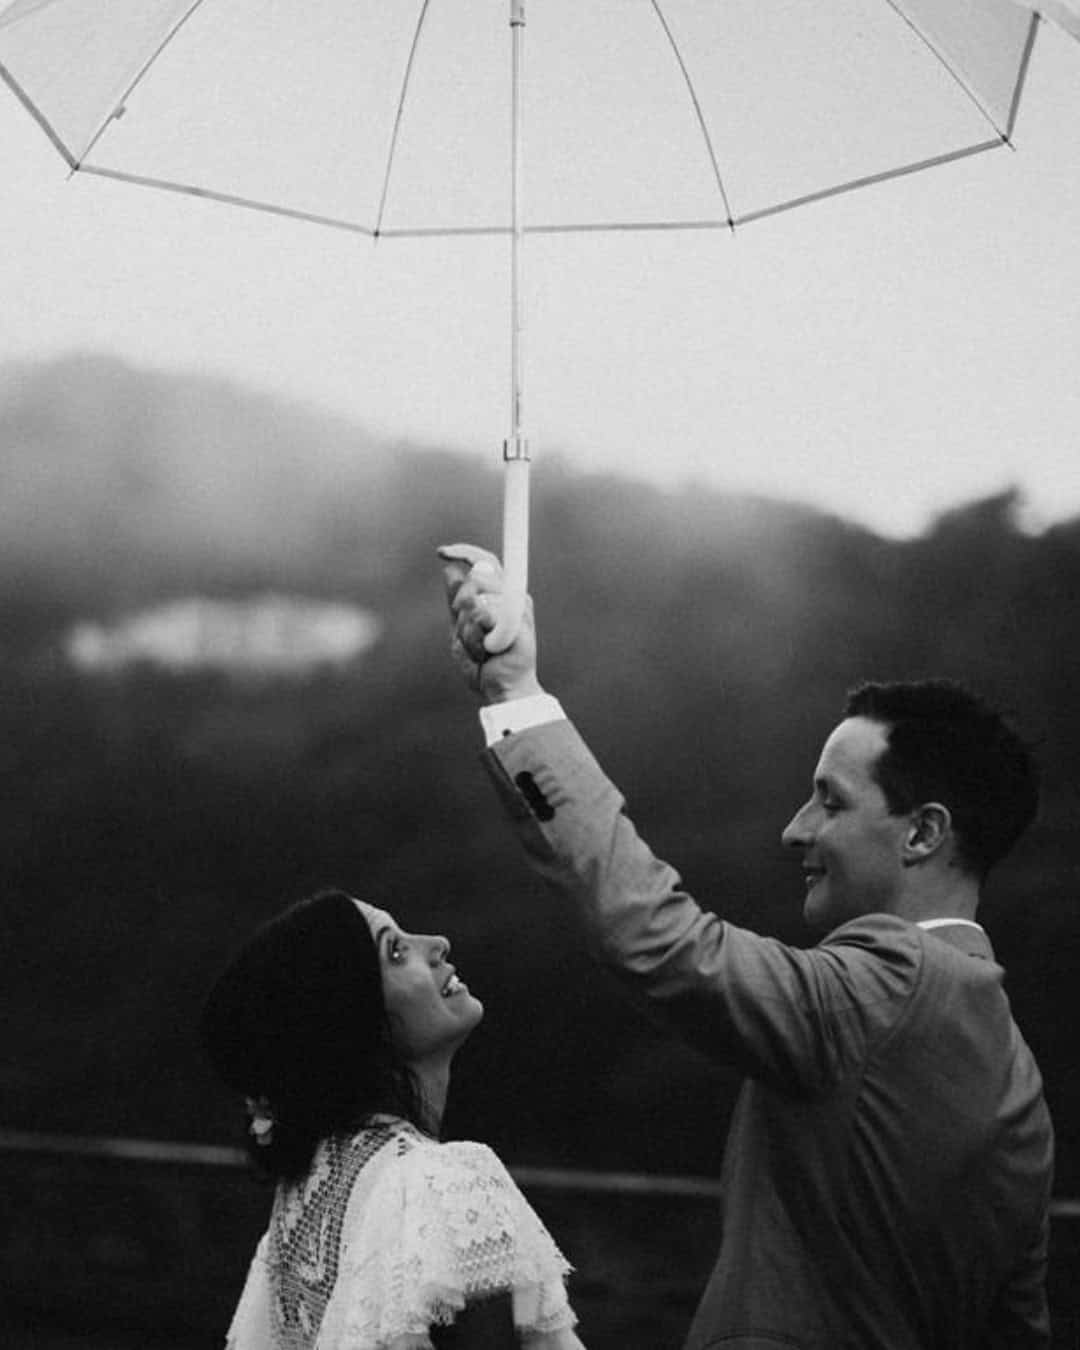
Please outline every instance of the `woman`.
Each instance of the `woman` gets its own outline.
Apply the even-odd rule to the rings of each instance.
[[[448,962],[449,943],[442,937],[404,933],[389,913],[333,890],[302,901],[261,928],[213,986],[202,1020],[203,1043],[221,1079],[248,1099],[250,1155],[277,1183],[270,1224],[256,1251],[228,1336],[228,1350],[432,1350],[524,1346],[532,1350],[583,1350],[563,1285],[569,1266],[495,1154],[481,1144],[437,1142],[454,1053],[483,1017],[483,1008]]]

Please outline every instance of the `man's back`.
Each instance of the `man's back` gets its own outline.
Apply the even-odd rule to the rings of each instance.
[[[830,1041],[820,1087],[796,1094],[758,1079],[747,1083],[733,1121],[725,1163],[726,1194],[722,1251],[690,1334],[689,1350],[770,1343],[890,1350],[1038,1343],[1047,1330],[1042,1284],[1053,1138],[1036,1065],[1013,1022],[988,942],[978,930],[961,926],[928,933],[893,918],[874,914],[836,931],[817,951],[852,984],[859,985],[867,962],[889,962],[907,992],[866,1007],[854,1029],[847,1009],[822,1018],[820,1036]],[[805,1005],[792,1011],[796,1020],[814,1013]]]

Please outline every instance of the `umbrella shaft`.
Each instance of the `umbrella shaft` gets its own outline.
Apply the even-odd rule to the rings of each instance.
[[[527,586],[529,519],[529,445],[522,432],[523,416],[523,305],[521,287],[523,241],[522,212],[522,141],[521,82],[525,20],[524,0],[510,0],[510,21],[512,46],[511,271],[511,433],[504,445],[505,472],[502,555],[508,591],[518,609],[507,634],[511,640],[517,628]]]
[[[523,149],[521,91],[525,19],[524,0],[510,0],[510,21],[512,45],[512,79],[511,250],[511,452],[515,458],[528,458],[522,439],[523,409],[523,343],[524,329],[522,293],[523,249],[522,225]]]

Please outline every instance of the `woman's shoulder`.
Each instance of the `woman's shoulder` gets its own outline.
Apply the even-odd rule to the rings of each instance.
[[[391,1127],[391,1137],[374,1166],[366,1169],[352,1195],[344,1234],[341,1288],[335,1296],[334,1318],[344,1316],[344,1307],[377,1310],[379,1317],[402,1314],[402,1291],[410,1291],[404,1307],[417,1326],[450,1322],[469,1301],[503,1292],[514,1294],[515,1320],[525,1329],[573,1325],[563,1281],[571,1268],[492,1148],[473,1141],[438,1142],[403,1122]]]
[[[389,1125],[390,1135],[373,1168],[366,1169],[365,1184],[353,1194],[352,1206],[360,1229],[377,1228],[383,1237],[399,1228],[406,1242],[420,1230],[453,1248],[491,1244],[498,1247],[550,1248],[553,1256],[556,1250],[543,1226],[497,1153],[486,1144],[469,1140],[438,1141],[405,1122]]]
[[[403,1156],[412,1158],[415,1165],[422,1168],[442,1169],[468,1176],[489,1176],[510,1181],[510,1173],[495,1151],[484,1143],[468,1140],[440,1141],[421,1135],[417,1131],[417,1136],[407,1141],[403,1150]]]
[[[523,1199],[508,1169],[493,1149],[486,1144],[469,1140],[440,1141],[425,1135],[410,1125],[394,1131],[389,1147],[383,1150],[385,1184],[397,1191],[404,1202],[452,1209],[468,1202],[470,1197],[483,1196],[488,1206],[500,1210]]]
[[[383,1161],[397,1162],[399,1170],[411,1171],[444,1170],[471,1175],[492,1175],[510,1180],[509,1172],[494,1150],[486,1144],[469,1140],[442,1141],[429,1135],[405,1118],[387,1115],[378,1115],[367,1120],[363,1127],[341,1141],[349,1152],[371,1153],[376,1142]]]
[[[346,1167],[350,1161],[361,1165],[351,1169],[372,1182],[379,1178],[382,1185],[424,1180],[451,1185],[489,1187],[496,1190],[515,1186],[508,1170],[494,1150],[486,1144],[469,1140],[442,1141],[429,1136],[409,1121],[398,1117],[381,1116],[368,1121],[359,1130],[322,1141],[316,1155],[309,1175],[314,1178],[333,1160]]]

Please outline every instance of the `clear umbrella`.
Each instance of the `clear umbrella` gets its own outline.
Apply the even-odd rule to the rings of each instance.
[[[646,0],[534,0],[527,15],[522,0],[101,0],[0,0],[0,73],[72,170],[321,223],[383,241],[421,236],[484,235],[510,253],[509,396],[503,548],[511,588],[524,595],[527,568],[529,453],[524,417],[522,265],[526,236],[539,233],[673,230],[727,232],[799,206],[1010,144],[1038,18],[1022,0]],[[1076,21],[1076,0],[1045,0],[1061,23]],[[528,128],[528,198],[523,147]]]

